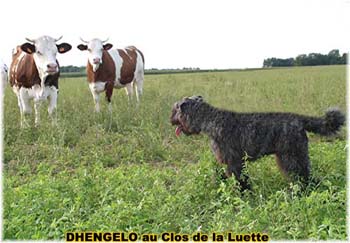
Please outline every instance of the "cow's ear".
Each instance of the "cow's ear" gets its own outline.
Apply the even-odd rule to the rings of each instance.
[[[104,50],[108,50],[112,48],[114,46],[112,44],[108,43],[104,45],[103,46]]]
[[[33,54],[36,50],[35,46],[32,44],[27,42],[27,43],[22,44],[21,46],[21,50],[29,54]]]
[[[81,44],[77,46],[78,49],[82,51],[87,50],[88,49],[87,45],[86,45]]]
[[[69,51],[70,49],[71,51],[72,46],[70,44],[66,43],[62,43],[58,45],[56,45],[59,53],[64,53]]]

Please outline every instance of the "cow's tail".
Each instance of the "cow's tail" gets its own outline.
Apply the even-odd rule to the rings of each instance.
[[[129,46],[126,48],[133,50],[134,50],[139,54],[140,54],[141,57],[144,64],[145,61],[143,53],[137,48],[134,46]]]
[[[312,117],[302,116],[301,119],[304,125],[305,130],[325,136],[328,136],[333,134],[340,130],[341,126],[344,125],[345,121],[345,116],[340,110],[336,108],[332,108],[327,111],[323,117]]]
[[[136,50],[140,55],[142,59],[143,65],[144,67],[145,65],[145,61],[143,53],[138,49],[136,47]]]

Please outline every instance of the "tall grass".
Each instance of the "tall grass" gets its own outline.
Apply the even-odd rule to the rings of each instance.
[[[329,107],[337,106],[345,112],[345,66],[327,66],[245,71],[181,74],[146,75],[141,107],[129,106],[124,90],[115,90],[112,98],[113,108],[113,120],[110,128],[106,102],[102,102],[102,111],[99,115],[93,112],[94,106],[86,81],[82,78],[64,78],[60,80],[60,91],[58,105],[58,127],[53,127],[46,114],[46,105],[42,105],[42,126],[19,129],[19,113],[15,96],[8,87],[5,98],[4,157],[4,214],[3,226],[5,239],[63,239],[65,231],[134,231],[140,233],[159,233],[167,231],[183,233],[192,233],[200,229],[203,233],[232,231],[236,233],[265,232],[273,239],[346,239],[346,152],[345,129],[337,136],[326,140],[310,133],[310,154],[312,165],[312,176],[320,181],[320,185],[310,185],[306,191],[301,191],[298,184],[289,182],[278,170],[273,157],[269,156],[247,166],[247,172],[250,176],[253,190],[241,195],[233,178],[226,181],[219,180],[215,173],[217,165],[209,147],[208,138],[204,135],[176,138],[168,120],[173,103],[185,96],[199,94],[215,106],[237,111],[284,111],[319,116]]]

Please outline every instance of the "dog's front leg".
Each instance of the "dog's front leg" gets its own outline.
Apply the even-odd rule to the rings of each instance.
[[[233,173],[234,174],[236,179],[240,183],[241,191],[248,190],[246,189],[250,190],[251,188],[250,184],[248,182],[249,177],[245,174],[242,175],[243,163],[245,162],[241,160],[237,163],[237,161],[233,162],[234,161],[229,161],[227,164],[226,176],[229,177],[231,177]]]

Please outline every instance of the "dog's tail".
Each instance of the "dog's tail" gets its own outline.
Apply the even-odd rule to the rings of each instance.
[[[319,134],[324,136],[328,136],[333,134],[337,132],[345,122],[345,115],[339,110],[335,108],[327,110],[323,117],[302,117],[303,122],[304,124],[304,128],[308,131]]]

